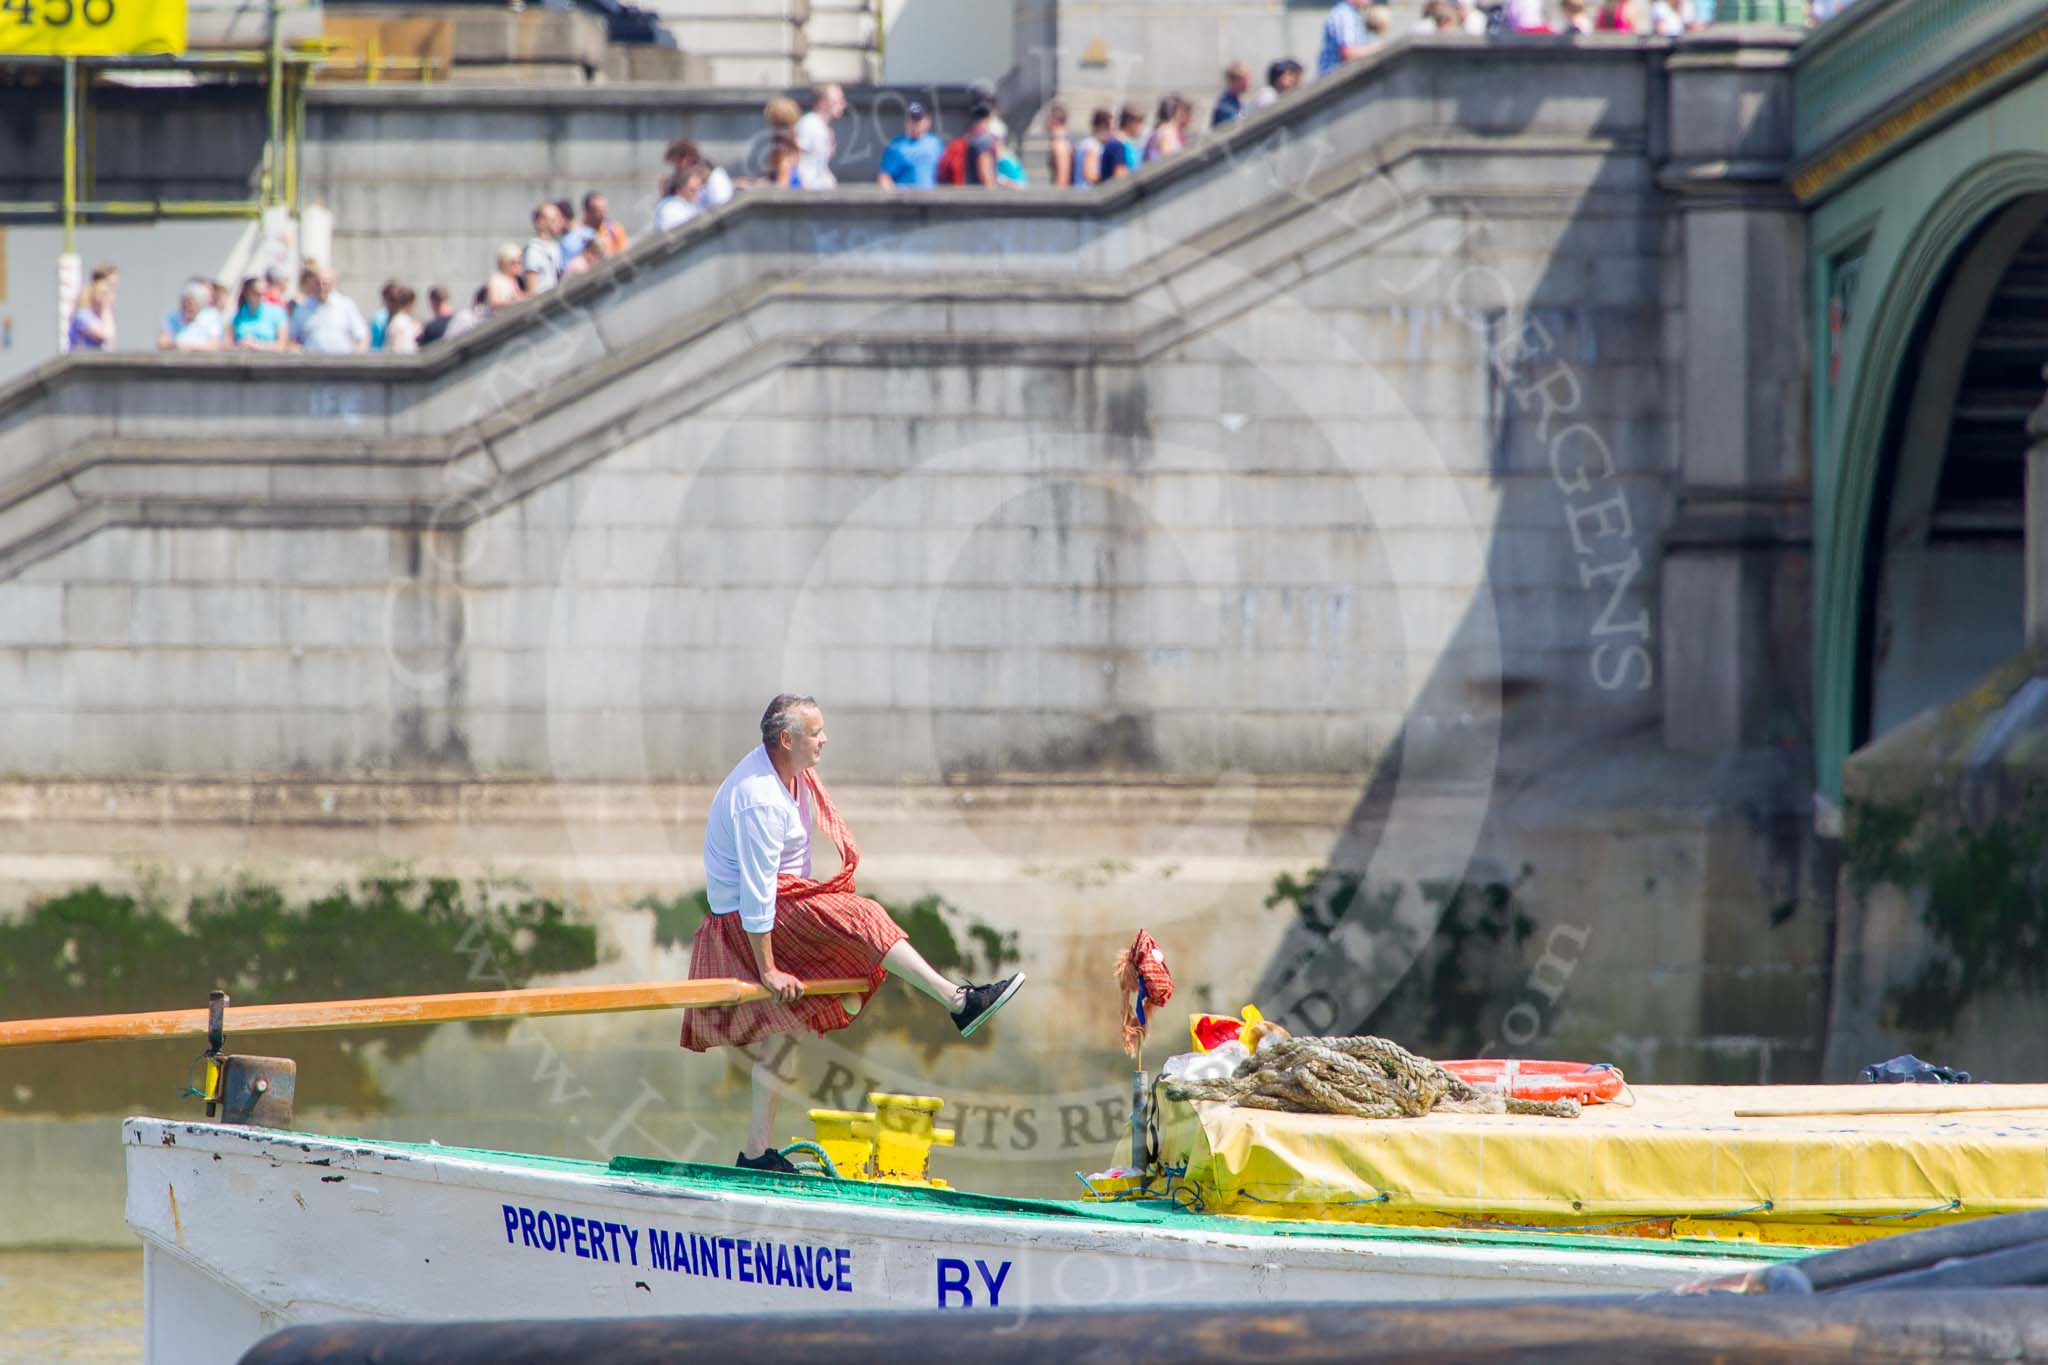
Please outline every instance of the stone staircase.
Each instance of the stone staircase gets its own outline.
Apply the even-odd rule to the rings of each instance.
[[[1130,372],[1257,303],[1245,280],[1290,281],[1327,273],[1384,243],[1445,230],[1431,193],[1381,204],[1367,222],[1317,206],[1342,204],[1390,165],[1434,183],[1477,175],[1586,208],[1586,191],[1616,157],[1614,111],[1640,107],[1641,59],[1629,49],[1571,53],[1573,79],[1592,93],[1581,103],[1546,106],[1547,120],[1531,133],[1517,110],[1495,115],[1482,96],[1503,82],[1552,82],[1561,59],[1553,53],[1501,53],[1480,64],[1456,54],[1397,48],[1099,195],[1027,190],[993,201],[966,192],[909,198],[858,186],[838,193],[830,234],[816,235],[813,197],[757,191],[699,225],[637,246],[613,266],[417,357],[294,358],[134,353],[67,357],[0,391],[0,620],[18,576],[114,527],[333,526],[463,529],[763,377],[840,360],[899,374],[963,357],[1021,384],[1027,355]],[[883,306],[917,359],[867,347],[877,307]],[[1637,213],[1635,189],[1598,196],[1606,213]],[[469,490],[447,515],[427,512],[451,481]],[[911,298],[892,261],[917,259],[920,285]],[[1100,420],[1144,423],[1149,398]],[[1453,132],[1439,124],[1442,108],[1474,109]],[[950,329],[965,315],[978,317],[971,345]],[[526,362],[539,345],[556,358],[534,374]]]
[[[819,82],[870,83],[880,79],[873,0],[654,0],[652,6],[686,53],[701,60],[713,86],[785,87]]]

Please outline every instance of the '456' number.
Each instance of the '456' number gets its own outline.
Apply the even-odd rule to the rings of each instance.
[[[38,22],[54,27],[65,26],[80,18],[89,26],[100,27],[109,23],[114,16],[114,0],[0,0],[0,22],[4,22],[4,16],[12,15],[18,25],[28,25]]]

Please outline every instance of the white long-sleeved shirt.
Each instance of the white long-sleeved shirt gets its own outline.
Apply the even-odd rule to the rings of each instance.
[[[811,870],[809,797],[798,800],[782,782],[765,747],[757,746],[731,770],[713,799],[707,821],[704,849],[708,900],[714,913],[739,913],[745,931],[768,933],[774,926],[777,877],[783,873],[809,877]]]
[[[795,128],[798,156],[797,176],[804,190],[818,190],[836,187],[838,183],[830,165],[836,154],[836,137],[828,120],[814,110],[801,116]]]

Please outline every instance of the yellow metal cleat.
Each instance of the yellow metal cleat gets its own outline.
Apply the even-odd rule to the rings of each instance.
[[[856,1180],[874,1179],[874,1145],[875,1115],[867,1112],[821,1109],[807,1111],[815,1130],[814,1140],[828,1154],[841,1178]]]
[[[934,1127],[934,1116],[945,1104],[941,1098],[871,1092],[868,1097],[873,1112],[815,1109],[807,1112],[815,1127],[815,1141],[828,1153],[842,1178],[947,1189],[947,1183],[930,1175],[930,1150],[935,1146],[952,1147],[956,1138],[954,1130]]]

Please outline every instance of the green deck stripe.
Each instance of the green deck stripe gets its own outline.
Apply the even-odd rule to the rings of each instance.
[[[1023,1221],[1055,1219],[1125,1227],[1224,1232],[1241,1237],[1400,1242],[1478,1247],[1508,1247],[1701,1257],[1753,1263],[1792,1260],[1815,1254],[1813,1249],[1741,1242],[1617,1237],[1590,1234],[1397,1227],[1371,1224],[1253,1219],[1191,1211],[1162,1199],[1103,1204],[1095,1201],[1034,1200],[967,1192],[759,1172],[724,1166],[618,1155],[605,1165],[578,1159],[380,1140],[349,1141],[352,1146],[427,1158],[451,1157],[506,1168],[593,1177],[610,1175],[706,1193],[769,1195],[848,1207],[1011,1218]]]

